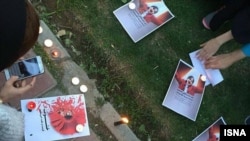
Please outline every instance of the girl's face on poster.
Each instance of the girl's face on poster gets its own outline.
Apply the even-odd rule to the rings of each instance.
[[[191,78],[187,78],[187,79],[186,82],[187,80],[187,85],[192,85],[194,81],[194,78],[190,77]]]

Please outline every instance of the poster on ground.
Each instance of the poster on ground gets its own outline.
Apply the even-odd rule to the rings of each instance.
[[[201,104],[205,88],[206,77],[190,65],[180,59],[169,87],[164,99],[162,103],[163,106],[168,108],[179,114],[192,120],[195,121]]]
[[[57,97],[38,98],[21,100],[21,109],[24,114],[25,134],[24,132],[25,137],[25,141],[39,141],[54,140],[58,140],[86,136],[90,135],[90,133],[87,115],[84,94],[75,94],[74,95],[56,96]]]
[[[205,130],[202,133],[192,140],[193,141],[219,141],[220,139],[220,125],[226,125],[225,121],[224,121],[223,117],[221,117],[218,119]]]
[[[113,12],[114,14],[125,30],[135,43],[142,39],[143,38],[163,25],[175,17],[166,5],[163,0],[132,0],[131,2],[127,3],[114,11]]]

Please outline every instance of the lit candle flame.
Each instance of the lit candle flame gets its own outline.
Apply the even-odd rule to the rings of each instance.
[[[120,121],[118,121],[114,122],[114,126],[117,126],[123,124],[127,124],[129,122],[128,118],[124,117],[122,117]]]
[[[53,51],[52,54],[53,57],[55,58],[59,56],[59,53],[57,51]]]
[[[36,105],[36,103],[32,101],[31,101],[27,103],[27,106],[28,110],[32,110],[35,109]]]
[[[61,53],[60,55],[60,50],[56,49],[52,49],[51,51],[51,55],[53,58],[57,58],[60,57]]]

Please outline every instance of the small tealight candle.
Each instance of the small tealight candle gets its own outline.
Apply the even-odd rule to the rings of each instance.
[[[135,3],[131,2],[130,4],[129,2],[129,8],[132,10],[136,8],[136,7]]]
[[[39,29],[39,33],[40,35],[43,31],[43,29],[40,25]]]
[[[114,126],[120,125],[123,124],[127,124],[129,122],[128,118],[124,117],[122,118],[120,119],[122,120],[114,122]]]
[[[72,79],[72,83],[73,85],[77,85],[81,82],[80,81],[78,77],[73,77]]]
[[[78,124],[76,127],[76,131],[78,132],[82,132],[84,127],[82,124]]]
[[[81,85],[80,87],[80,91],[84,93],[88,91],[88,89],[86,85]]]
[[[206,77],[207,76],[203,75],[202,74],[201,79],[204,83],[206,81]]]
[[[60,51],[56,49],[53,49],[51,52],[51,56],[54,58],[58,58],[60,55]]]
[[[31,112],[34,108],[35,110],[36,104],[36,103],[32,101],[31,101],[27,103],[27,107],[28,111],[30,111]]]
[[[47,38],[44,42],[44,45],[47,47],[52,47],[53,43],[52,40],[48,39]]]

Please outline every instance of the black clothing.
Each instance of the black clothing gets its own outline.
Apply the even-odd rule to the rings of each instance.
[[[223,2],[224,4],[222,8],[218,10],[218,11],[214,16],[210,22],[209,25],[211,29],[211,30],[215,31],[216,30],[224,23],[229,20],[232,20],[232,33],[235,40],[240,43],[245,44],[250,42],[250,0],[224,0]]]

